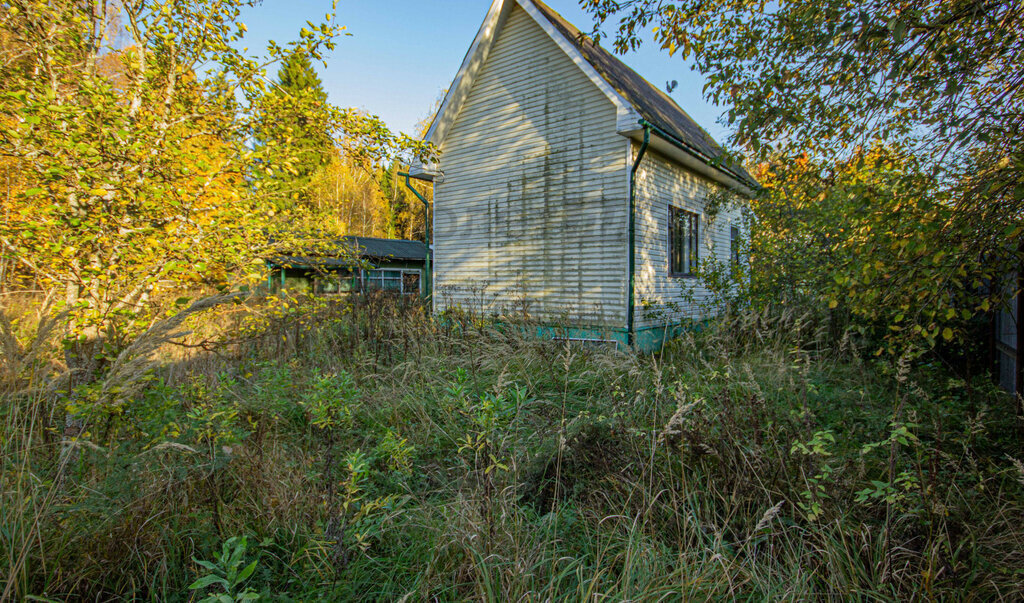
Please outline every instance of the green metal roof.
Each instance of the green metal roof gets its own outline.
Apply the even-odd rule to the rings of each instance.
[[[311,254],[283,254],[267,259],[272,265],[287,267],[309,267],[314,266],[335,268],[352,266],[354,259],[378,260],[425,261],[427,256],[427,247],[422,241],[354,236],[347,236],[335,241],[336,254],[321,253]]]
[[[643,118],[686,145],[692,147],[709,159],[717,159],[723,155],[723,149],[708,133],[667,94],[638,74],[610,52],[597,44],[562,16],[539,0],[531,0],[537,9],[564,37],[572,43],[603,79],[628,101]],[[756,180],[741,166],[726,162],[721,166],[730,171],[745,184],[758,187]]]

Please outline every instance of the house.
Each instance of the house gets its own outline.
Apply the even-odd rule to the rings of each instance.
[[[326,295],[379,290],[404,294],[420,294],[427,254],[426,245],[420,241],[347,236],[336,242],[337,253],[323,253],[300,255],[279,255],[267,261],[270,272],[268,285],[271,290],[288,289],[303,289],[321,295]]]
[[[494,0],[426,136],[440,151],[435,163],[412,165],[412,176],[434,182],[433,310],[459,307],[501,316],[526,316],[544,326],[541,331],[573,339],[611,341],[652,350],[689,319],[703,319],[702,301],[708,294],[694,277],[698,264],[730,261],[741,229],[738,210],[711,211],[707,203],[718,190],[748,195],[757,184],[743,168],[719,160],[723,150],[675,102],[538,0]]]

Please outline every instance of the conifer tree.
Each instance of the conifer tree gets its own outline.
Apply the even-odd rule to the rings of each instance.
[[[321,110],[326,105],[327,95],[307,53],[295,51],[285,57],[279,71],[277,86],[273,94],[273,101],[264,115],[260,143],[278,169],[263,173],[264,184],[274,197],[279,207],[283,209],[308,202],[310,197],[309,186],[314,175],[330,161],[334,145],[326,116]]]
[[[268,45],[268,58],[284,62],[279,87],[268,87],[261,63],[239,50],[246,26],[238,20],[246,0],[216,0],[168,4],[152,0],[89,3],[30,0],[0,10],[0,154],[4,215],[0,222],[0,264],[6,277],[46,292],[54,312],[66,312],[65,355],[72,386],[89,384],[168,308],[162,300],[200,285],[222,288],[262,281],[262,259],[282,248],[307,246],[283,236],[305,214],[273,210],[286,194],[296,199],[305,179],[334,152],[332,140],[342,141],[348,153],[379,161],[405,149],[421,157],[426,146],[408,136],[392,134],[378,117],[330,106],[309,62],[332,48],[339,29],[328,22],[313,30],[303,29],[288,55],[277,45]],[[118,13],[130,23],[124,48],[110,48],[107,39]]]

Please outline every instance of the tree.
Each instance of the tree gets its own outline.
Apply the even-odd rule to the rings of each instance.
[[[331,160],[334,144],[330,132],[331,113],[323,110],[327,105],[327,95],[307,53],[296,49],[286,56],[279,69],[277,85],[271,91],[261,114],[257,137],[268,169],[260,173],[263,177],[265,190],[275,196],[277,205],[282,208],[308,202],[310,197],[309,185],[314,175]]]
[[[930,345],[953,338],[955,329],[962,328],[973,317],[978,303],[989,303],[981,290],[986,273],[983,257],[963,265],[960,250],[934,246],[940,231],[949,221],[953,208],[936,192],[939,188],[930,176],[922,172],[914,155],[900,149],[879,146],[855,160],[825,166],[804,155],[794,161],[763,163],[756,172],[764,190],[751,204],[758,221],[749,241],[751,260],[756,266],[747,284],[753,301],[760,306],[774,302],[803,308],[824,302],[833,317],[853,315],[859,319],[857,329],[892,352],[903,351],[903,343],[924,341]]]
[[[399,238],[423,240],[424,235],[424,208],[422,202],[406,188],[403,178],[397,174],[402,171],[407,171],[408,167],[402,165],[399,161],[395,160],[388,165],[381,168],[378,180],[381,193],[385,204],[387,220],[385,229],[386,236]],[[425,195],[429,199],[429,190]]]
[[[88,383],[102,371],[104,363],[120,351],[163,310],[151,300],[158,294],[201,283],[224,286],[245,281],[271,250],[267,237],[281,231],[289,210],[274,206],[276,192],[265,190],[258,175],[275,172],[291,158],[276,157],[273,149],[252,147],[265,114],[280,101],[266,86],[266,65],[296,54],[318,61],[340,30],[329,16],[323,25],[308,24],[288,47],[270,43],[268,63],[260,63],[237,50],[246,28],[238,19],[243,0],[140,1],[123,3],[64,0],[16,0],[0,9],[3,49],[0,84],[0,156],[17,165],[24,186],[12,198],[10,219],[0,226],[0,252],[44,288],[62,292],[63,306],[71,314],[66,357],[76,383]],[[303,106],[308,123],[325,124],[329,135],[366,156],[383,156],[402,148],[421,153],[427,146],[388,131],[377,118],[320,104]],[[109,31],[115,14],[124,20],[129,46],[111,48]],[[291,244],[277,234],[277,245]]]
[[[396,157],[386,161],[374,161],[364,153],[345,148],[334,151],[330,161],[313,178],[310,188],[310,206],[320,213],[319,223],[336,225],[342,231],[350,234],[421,240],[425,237],[426,218],[424,205],[406,186],[398,172],[407,171],[409,157]],[[444,98],[443,90],[435,100],[426,115],[414,128],[418,140],[423,138]],[[432,196],[432,188],[414,180],[412,184],[429,203]]]
[[[900,0],[794,0],[776,4],[744,0],[628,0],[588,0],[585,4],[600,26],[609,19],[618,17],[614,46],[621,52],[640,44],[639,31],[655,25],[655,39],[667,52],[693,58],[695,67],[707,78],[705,95],[716,104],[731,105],[726,120],[736,128],[731,141],[756,161],[764,161],[792,176],[802,157],[807,193],[823,182],[839,184],[850,170],[875,165],[879,148],[895,149],[907,171],[886,172],[891,191],[916,191],[933,206],[921,228],[930,234],[921,253],[897,255],[899,263],[886,263],[885,269],[914,277],[928,297],[920,302],[941,308],[950,291],[929,285],[960,282],[958,293],[982,292],[1001,276],[1021,265],[1020,246],[1024,201],[1024,4],[983,0],[919,2]],[[846,209],[872,213],[878,186],[838,186],[818,190],[815,194]],[[838,278],[856,280],[867,265],[855,259]],[[905,196],[891,205],[893,211],[919,218]],[[863,239],[857,258],[868,258],[877,239]],[[987,295],[976,295],[973,310],[986,310],[992,301]],[[871,296],[866,294],[856,306],[867,310]],[[888,232],[880,215],[875,232]],[[933,325],[927,322],[916,325],[933,334]],[[822,202],[816,196],[802,200],[805,205]],[[883,246],[898,242],[899,235],[893,233]],[[839,225],[848,218],[835,211]],[[917,188],[927,180],[928,190]]]
[[[704,92],[717,104],[731,104],[727,119],[736,126],[735,142],[754,151],[846,155],[877,140],[900,142],[928,160],[928,168],[948,170],[971,162],[971,155],[981,148],[1019,155],[1019,133],[1024,120],[1024,7],[1020,3],[967,0],[944,2],[797,0],[774,5],[748,0],[692,0],[684,2],[588,0],[588,7],[600,24],[616,12],[632,9],[620,22],[614,46],[620,51],[639,45],[638,29],[656,22],[655,40],[671,53],[694,57],[695,67],[709,79]]]

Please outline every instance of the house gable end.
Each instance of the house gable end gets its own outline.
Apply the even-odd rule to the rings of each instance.
[[[567,312],[582,324],[619,329],[624,322],[624,286],[628,188],[627,141],[616,132],[617,108],[525,10],[515,3],[442,143],[437,168],[444,177],[434,179],[434,273],[435,309],[459,307],[502,316],[527,312],[534,319],[557,323]]]
[[[571,42],[555,27],[530,0],[494,0],[491,7],[441,105],[424,138],[428,142],[439,148],[443,143],[471,92],[474,82],[479,75],[512,9],[517,6],[522,8],[531,18],[555,43],[616,108],[617,116],[616,130],[620,132],[634,130],[641,116],[632,105],[603,78]],[[437,165],[425,165],[416,160],[411,167],[410,173],[415,177],[432,180]]]

